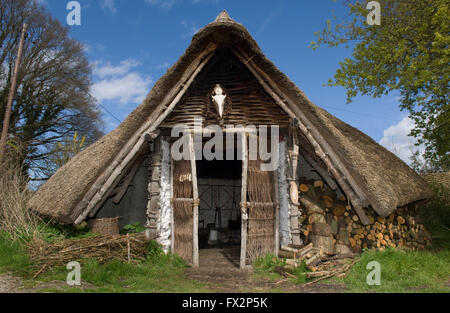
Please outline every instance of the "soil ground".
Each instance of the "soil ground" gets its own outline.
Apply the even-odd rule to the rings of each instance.
[[[191,278],[204,283],[208,285],[212,292],[230,293],[243,292],[289,292],[300,293],[304,292],[317,293],[334,293],[347,291],[345,285],[318,283],[307,286],[298,285],[286,280],[275,281],[268,278],[256,277],[251,270],[239,270],[239,262],[240,248],[238,246],[230,248],[204,249],[199,250],[199,258],[200,264],[199,268],[191,268],[187,269],[186,274]]]

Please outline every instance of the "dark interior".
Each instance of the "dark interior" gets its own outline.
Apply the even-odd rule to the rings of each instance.
[[[209,216],[215,217],[207,220],[199,220],[198,236],[200,249],[213,249],[240,246],[241,221],[240,220],[240,199],[229,196],[225,199],[224,194],[229,195],[231,189],[236,195],[240,190],[240,182],[242,174],[242,161],[238,160],[222,161],[216,160],[212,161],[202,160],[196,162],[198,179],[219,179],[227,181],[229,184],[225,186],[217,185],[210,188],[215,188],[216,192],[213,196],[209,195],[200,194],[200,198],[207,197],[209,202],[219,203],[217,207],[206,207],[203,201],[200,202],[200,211],[209,210]],[[224,211],[225,205],[233,207],[232,214],[229,210]],[[218,223],[218,207],[220,207],[220,214],[222,223]],[[217,240],[210,240],[215,238],[211,235],[211,231],[215,232],[217,236]],[[221,188],[227,188],[227,193],[224,192]],[[234,180],[234,184],[230,187],[230,183]],[[210,199],[210,198],[219,197],[219,199]],[[222,194],[222,199],[217,195]]]

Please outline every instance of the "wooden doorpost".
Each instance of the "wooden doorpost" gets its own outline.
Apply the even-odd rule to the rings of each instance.
[[[190,156],[192,176],[193,192],[193,267],[199,267],[199,258],[198,237],[198,220],[199,200],[197,178],[196,163],[196,159],[194,143],[194,136],[191,131],[189,138],[189,142]]]
[[[248,160],[247,133],[243,131],[242,136],[242,180],[241,185],[242,183],[241,194],[241,244],[240,267],[241,269],[245,269],[246,265],[247,243],[247,233],[248,221],[247,198],[247,192]]]

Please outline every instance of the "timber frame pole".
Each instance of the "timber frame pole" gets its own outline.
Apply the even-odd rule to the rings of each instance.
[[[8,98],[3,125],[0,142],[0,165],[3,161],[4,157],[6,153],[6,144],[7,142],[9,125],[12,108],[12,105],[14,98],[17,82],[17,78],[19,70],[21,57],[23,52],[23,47],[27,28],[27,24],[23,23],[22,32],[15,64],[14,71],[9,92]]]
[[[247,187],[248,165],[248,149],[247,140],[248,136],[245,131],[242,135],[242,164],[243,162],[242,170],[241,203],[241,241],[240,264],[240,269],[246,269],[247,242],[247,237],[248,217],[247,194]]]

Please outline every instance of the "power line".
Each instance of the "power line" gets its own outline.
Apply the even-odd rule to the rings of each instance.
[[[321,107],[335,110],[340,111],[351,113],[363,116],[365,116],[373,118],[387,120],[396,122],[400,122],[401,120],[392,119],[381,116],[365,113],[361,112],[357,112],[345,109],[321,105]]]

